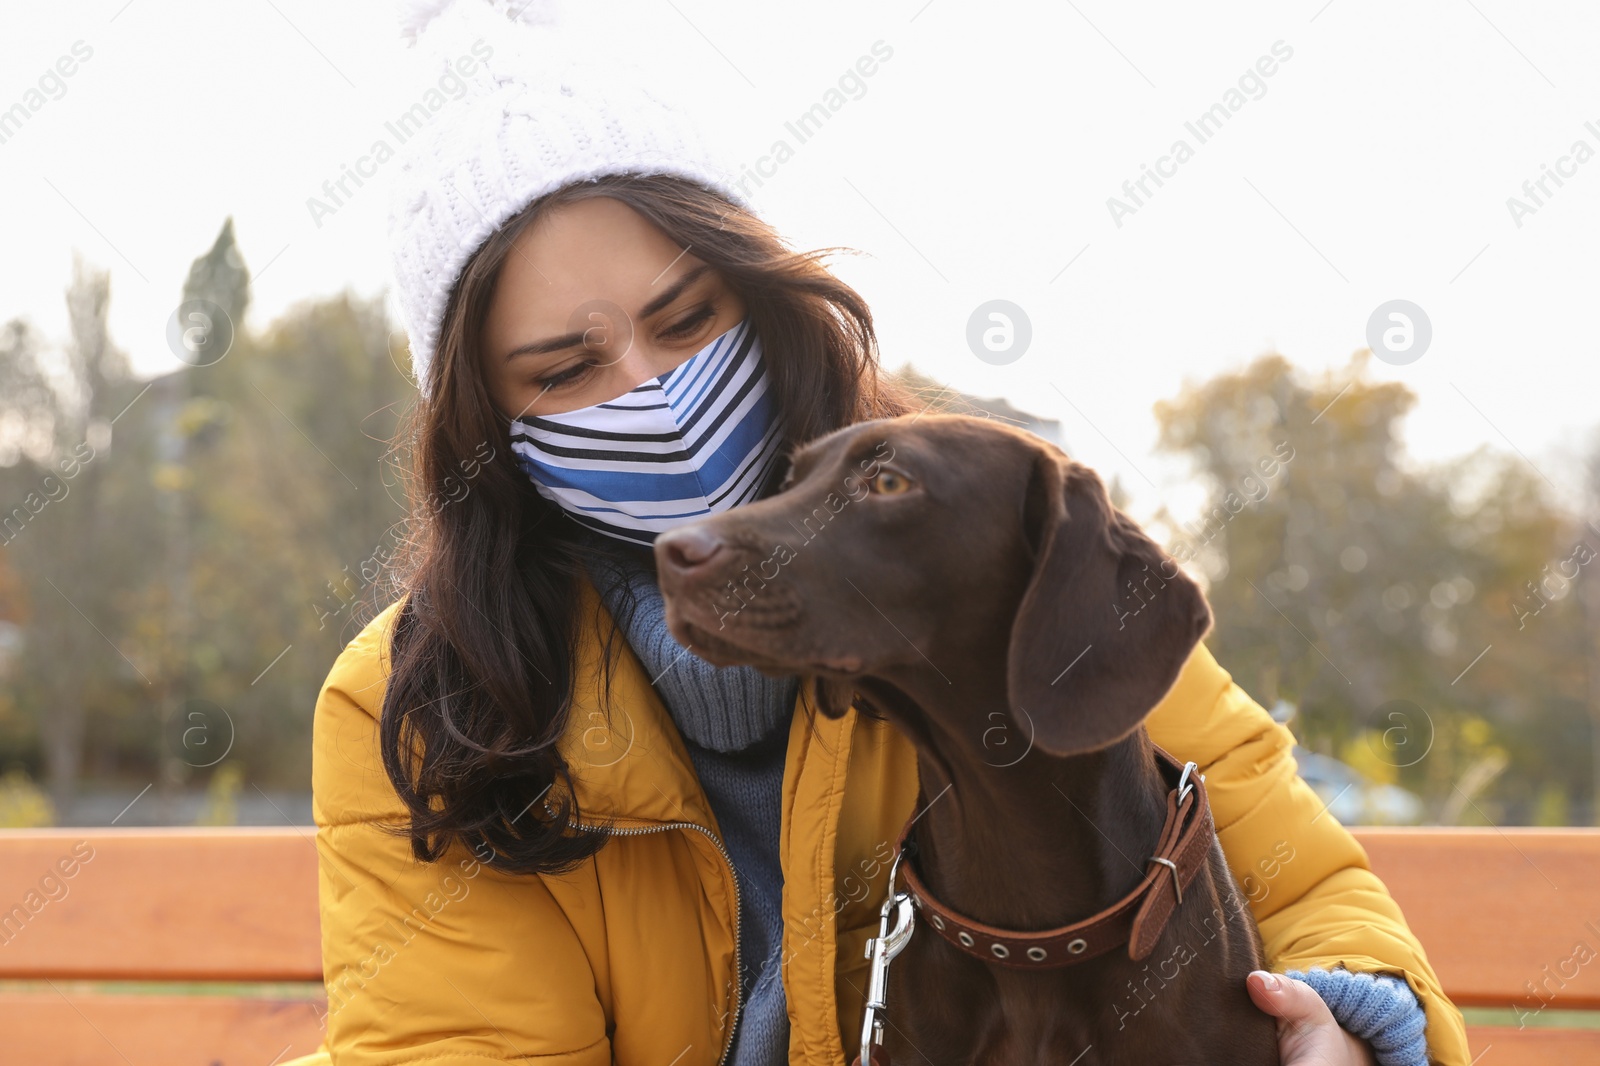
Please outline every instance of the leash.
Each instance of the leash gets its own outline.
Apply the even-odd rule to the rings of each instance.
[[[1215,831],[1203,778],[1194,762],[1180,763],[1159,746],[1153,746],[1159,768],[1170,783],[1165,820],[1155,852],[1147,861],[1145,877],[1128,894],[1093,916],[1067,925],[1040,931],[1007,930],[970,919],[933,898],[909,861],[905,863],[906,891],[896,891],[895,882],[903,860],[916,858],[911,829],[915,815],[902,827],[889,877],[889,895],[881,907],[879,935],[866,942],[866,956],[872,960],[860,1052],[853,1066],[889,1066],[886,1055],[873,1049],[882,1045],[888,963],[903,950],[913,931],[915,911],[920,911],[939,936],[971,957],[1016,969],[1049,969],[1073,965],[1103,955],[1126,943],[1131,960],[1138,961],[1150,955],[1187,888],[1206,862]]]

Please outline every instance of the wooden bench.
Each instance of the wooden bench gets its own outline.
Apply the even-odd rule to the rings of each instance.
[[[315,840],[311,829],[0,830],[0,1040],[4,1061],[43,1066],[79,1064],[269,1066],[315,1050],[322,1035]],[[1429,953],[1448,993],[1460,1007],[1523,1007],[1529,1024],[1473,1027],[1469,1034],[1479,1066],[1600,1062],[1600,1029],[1545,1027],[1562,1009],[1600,1009],[1600,829],[1356,829],[1355,831]],[[265,989],[196,988],[195,983],[296,983]],[[172,983],[171,991],[116,987],[128,981]]]

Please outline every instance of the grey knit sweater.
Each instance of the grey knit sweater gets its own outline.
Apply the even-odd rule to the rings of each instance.
[[[679,729],[717,821],[739,885],[739,1008],[729,1066],[782,1066],[788,1059],[789,1022],[780,971],[782,870],[779,864],[780,799],[788,729],[800,678],[770,678],[751,667],[716,667],[676,642],[664,623],[664,605],[648,550],[597,534],[589,534],[591,544],[604,550],[587,567],[605,602],[650,676]],[[1368,1042],[1381,1066],[1427,1066],[1425,1014],[1407,984],[1399,977],[1314,968],[1285,974],[1310,985],[1324,1000],[1343,1029]]]
[[[779,861],[782,781],[790,721],[800,682],[797,676],[771,678],[750,667],[717,667],[677,643],[664,623],[664,604],[647,550],[592,533],[591,545],[602,539],[615,568],[596,558],[589,566],[590,574],[673,717],[717,822],[739,889],[739,1005],[729,1066],[781,1066],[788,1061],[789,1024],[780,966],[782,927],[782,873]]]

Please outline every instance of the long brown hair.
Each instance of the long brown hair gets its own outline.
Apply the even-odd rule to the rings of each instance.
[[[577,641],[576,580],[592,539],[537,492],[509,451],[509,423],[494,407],[480,369],[479,345],[500,270],[518,236],[531,222],[556,206],[599,195],[620,199],[715,269],[739,296],[761,342],[787,451],[836,427],[912,410],[912,393],[881,374],[871,314],[863,298],[820,264],[832,248],[793,253],[769,225],[716,193],[673,175],[613,175],[570,184],[532,202],[489,237],[465,266],[450,296],[424,396],[409,410],[396,443],[410,445],[411,532],[399,569],[403,601],[394,623],[380,733],[384,769],[410,813],[408,832],[416,859],[434,862],[458,841],[503,870],[527,873],[567,871],[603,845],[605,834],[572,832],[567,823],[579,818],[570,789],[570,770],[555,746],[568,725]],[[609,680],[610,643],[601,658]]]

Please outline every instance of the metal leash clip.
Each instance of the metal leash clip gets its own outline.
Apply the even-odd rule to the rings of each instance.
[[[901,856],[897,855],[889,874],[889,893],[880,910],[880,926],[878,936],[867,939],[864,956],[871,960],[867,998],[862,1028],[858,1066],[874,1066],[872,1048],[883,1044],[883,1022],[879,1016],[886,1011],[886,992],[889,963],[904,949],[913,932],[914,910],[909,894],[894,888]]]

